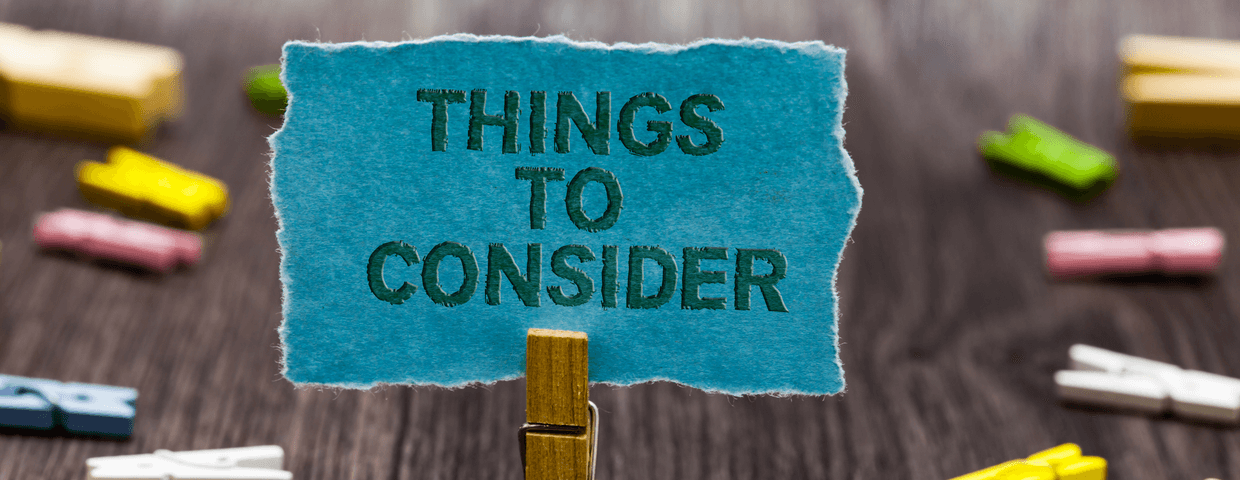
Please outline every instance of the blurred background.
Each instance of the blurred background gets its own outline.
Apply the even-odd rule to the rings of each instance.
[[[0,430],[0,480],[84,478],[86,457],[275,444],[286,451],[285,467],[299,480],[521,478],[516,429],[524,420],[524,381],[453,390],[393,386],[369,391],[298,390],[280,376],[281,289],[266,140],[282,121],[255,111],[241,89],[248,68],[277,62],[284,41],[394,41],[460,32],[522,36],[564,34],[581,41],[682,43],[705,37],[819,40],[847,49],[846,143],[865,191],[861,213],[839,273],[841,351],[848,390],[831,397],[729,397],[664,383],[618,388],[594,385],[590,394],[602,413],[598,477],[606,479],[904,478],[944,480],[1069,441],[1109,461],[1112,479],[1240,478],[1240,431],[1230,426],[1064,405],[1056,398],[1053,372],[1068,367],[1067,347],[1084,343],[1205,371],[1240,377],[1240,263],[1230,254],[1213,276],[1056,281],[1046,277],[1041,237],[1054,229],[1212,227],[1240,239],[1240,150],[1224,141],[1146,144],[1127,135],[1116,46],[1122,36],[1135,33],[1240,39],[1240,6],[1226,2],[1145,0],[1081,2],[938,1],[671,0],[620,2],[549,0],[366,1],[0,0],[0,22],[169,46],[184,56],[185,114],[136,145],[137,150],[222,180],[232,197],[232,211],[202,232],[206,244],[200,265],[161,276],[42,250],[30,240],[35,214],[63,207],[94,209],[77,188],[73,168],[83,159],[102,160],[112,143],[0,129],[0,374],[134,387],[140,391],[133,437],[122,441]],[[974,144],[982,130],[1000,130],[1015,113],[1027,113],[1115,156],[1120,173],[1115,185],[1087,203],[1075,201],[990,171]]]

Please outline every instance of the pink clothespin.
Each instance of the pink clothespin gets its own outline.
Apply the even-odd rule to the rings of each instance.
[[[158,226],[142,222],[119,219],[108,215],[66,208],[54,212],[41,214],[36,220],[33,232],[34,241],[43,248],[73,251],[92,257],[107,259],[166,273],[180,264],[193,265],[199,261],[202,251],[202,238],[197,234]]]
[[[1045,237],[1046,266],[1051,276],[1061,278],[1086,276],[1155,273],[1170,275],[1201,275],[1213,273],[1220,264],[1225,241],[1222,233],[1217,228],[1208,227],[1147,231],[1053,231]]]

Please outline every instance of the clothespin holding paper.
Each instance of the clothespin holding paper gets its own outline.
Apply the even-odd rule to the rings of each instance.
[[[525,480],[557,479],[593,480],[597,450],[598,410],[589,400],[588,381],[588,339],[585,333],[579,332],[539,329],[528,330],[526,360],[527,392],[527,423],[519,429],[519,441]]]
[[[834,285],[840,257],[860,207],[861,190],[852,161],[843,147],[844,51],[818,42],[785,43],[765,40],[705,40],[686,45],[576,43],[562,37],[523,38],[456,35],[396,44],[285,44],[281,77],[291,100],[281,132],[273,136],[272,200],[281,221],[282,275],[287,299],[283,327],[285,377],[294,383],[354,388],[393,383],[448,386],[493,382],[525,374],[528,379],[527,425],[521,429],[526,478],[586,479],[593,468],[598,415],[588,405],[589,380],[623,385],[662,380],[722,393],[824,395],[843,391]],[[386,113],[361,123],[336,108],[343,103],[366,109],[378,98]],[[369,65],[364,75],[394,79],[395,89],[357,88],[358,70],[345,65]],[[587,334],[526,330],[549,325],[592,333],[595,355],[587,357]],[[653,162],[598,161],[602,156],[657,156]],[[663,117],[632,137],[634,119],[652,115]],[[523,154],[555,151],[556,162],[533,163]],[[316,135],[325,121],[352,135]],[[343,315],[353,319],[347,331],[331,327]],[[784,137],[815,140],[770,142],[772,128]],[[500,88],[493,81],[498,70],[512,73]],[[505,325],[479,336],[476,325]],[[383,219],[357,212],[382,209]],[[411,70],[402,66],[432,64],[436,68]],[[440,167],[410,169],[410,162]],[[469,62],[440,62],[465,55]],[[704,205],[721,213],[702,216]]]
[[[282,470],[284,453],[280,446],[262,446],[178,452],[158,450],[152,454],[146,454],[91,458],[87,460],[87,480],[159,480],[173,478],[180,480],[292,480],[292,473]]]
[[[1118,52],[1122,66],[1121,94],[1128,106],[1128,121],[1130,132],[1137,136],[1222,137],[1240,137],[1240,41],[1215,39],[1143,35],[1130,35],[1120,40]]]

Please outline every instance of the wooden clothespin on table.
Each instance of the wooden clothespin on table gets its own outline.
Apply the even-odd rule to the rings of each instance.
[[[519,441],[525,480],[558,479],[593,480],[597,445],[598,410],[589,400],[588,381],[588,339],[585,333],[579,332],[539,329],[529,329],[527,336],[526,371],[527,375],[527,423],[519,429]]]

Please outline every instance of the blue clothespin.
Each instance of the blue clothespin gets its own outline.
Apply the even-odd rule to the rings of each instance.
[[[50,380],[4,375],[0,375],[0,427],[39,430],[51,430],[59,426],[69,434],[126,437],[132,434],[138,390],[130,388],[81,383],[66,383]]]

